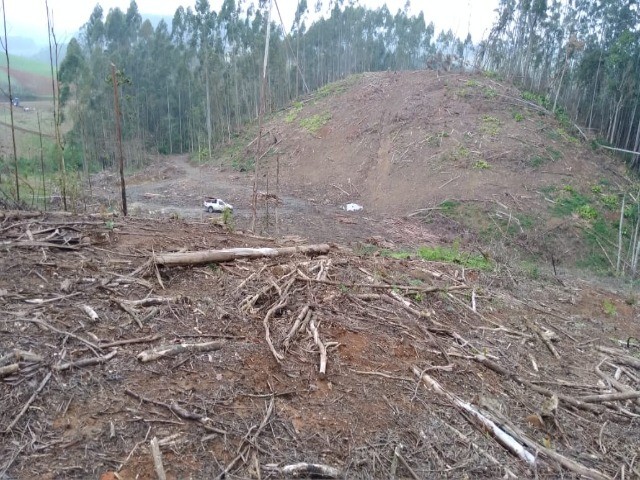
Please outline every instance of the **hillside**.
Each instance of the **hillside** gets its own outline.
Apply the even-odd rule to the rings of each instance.
[[[12,86],[14,97],[19,97],[25,99],[32,99],[35,97],[51,97],[51,73],[49,64],[41,61],[15,55],[10,55],[10,59]],[[7,90],[7,76],[6,59],[3,55],[0,59],[0,84],[5,92]]]
[[[561,259],[571,266],[580,258],[590,257],[591,268],[604,269],[610,267],[600,248],[583,235],[572,234],[574,227],[596,226],[604,242],[614,241],[621,195],[633,185],[621,162],[591,148],[564,117],[559,120],[534,102],[535,96],[485,76],[422,71],[373,73],[355,76],[327,86],[268,121],[265,126],[267,149],[265,160],[273,189],[277,156],[280,163],[280,183],[283,193],[307,199],[320,208],[332,208],[352,201],[363,205],[365,213],[393,218],[410,216],[428,223],[428,228],[449,242],[455,239],[484,244],[506,239],[529,254]],[[252,162],[255,152],[255,141],[248,149],[235,147],[222,154],[236,165]],[[590,226],[575,216],[579,208],[594,208],[598,217]],[[236,144],[254,138],[254,129]],[[264,175],[259,188],[266,188]]]

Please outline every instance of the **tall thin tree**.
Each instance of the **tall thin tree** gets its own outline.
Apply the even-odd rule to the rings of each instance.
[[[45,0],[45,4],[47,15],[48,36],[49,46],[50,62],[53,102],[53,109],[56,143],[58,147],[60,156],[59,163],[61,178],[61,185],[63,205],[64,210],[67,210],[66,173],[64,153],[64,147],[60,130],[61,118],[59,96],[59,91],[57,87],[57,44],[54,34],[52,16],[48,6],[48,0]],[[54,55],[54,45],[55,47],[55,58]]]
[[[122,210],[123,215],[127,217],[127,208],[126,189],[124,175],[124,158],[122,146],[122,137],[120,119],[120,113],[118,89],[118,78],[115,64],[111,62],[111,67],[114,92],[114,107],[116,130],[116,136],[118,147],[118,151],[119,169],[121,184]]]
[[[270,0],[267,18],[266,41],[265,46],[263,66],[263,72],[260,99],[260,104],[258,120],[258,135],[254,168],[253,196],[252,197],[252,217],[251,230],[254,231],[257,213],[257,187],[261,146],[262,128],[262,124],[265,108],[266,101],[265,97],[266,95],[267,73],[270,36],[271,13],[273,0]]]
[[[12,93],[10,61],[7,38],[5,2],[2,0],[4,35],[4,40],[2,46],[5,52],[7,65],[7,71],[8,89],[10,104],[10,113],[11,129],[13,152],[14,159],[15,177],[16,201],[20,202],[19,179],[19,173],[17,151],[15,136],[14,121],[13,111],[14,103],[14,99]]]

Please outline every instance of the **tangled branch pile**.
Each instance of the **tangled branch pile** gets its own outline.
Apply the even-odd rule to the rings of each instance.
[[[601,322],[560,302],[559,297],[587,295],[578,288],[539,285],[524,298],[505,280],[455,265],[357,255],[346,249],[311,248],[309,256],[287,250],[266,239],[223,233],[201,224],[126,220],[114,227],[90,218],[5,217],[1,230],[0,329],[0,431],[0,477],[33,478],[47,473],[67,478],[108,477],[280,478],[285,475],[336,478],[522,477],[549,476],[604,478],[640,476],[637,456],[640,443],[640,362],[625,345],[612,345]],[[277,249],[281,256],[216,260],[205,255],[204,265],[169,266],[160,252],[202,251],[230,247]]]

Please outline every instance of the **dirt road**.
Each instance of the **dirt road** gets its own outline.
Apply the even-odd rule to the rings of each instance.
[[[252,216],[251,202],[253,179],[252,174],[223,169],[207,164],[198,166],[191,163],[187,154],[161,158],[154,165],[127,178],[127,189],[128,205],[131,215],[146,217],[151,216],[165,217],[174,216],[205,221],[210,218],[218,218],[217,214],[208,214],[201,205],[204,196],[220,197],[234,206],[234,225],[236,229],[246,230],[250,227]],[[306,198],[285,193],[280,195],[278,210],[278,235],[297,235],[313,241],[333,241],[349,244],[365,242],[375,236],[381,236],[400,244],[425,243],[434,242],[434,237],[427,230],[415,223],[409,223],[397,218],[387,219],[367,208],[359,212],[346,212],[337,204],[320,204],[312,198]],[[259,206],[256,233],[267,235],[276,235],[274,203],[270,203],[267,217],[266,203],[262,201]],[[101,189],[111,202],[117,202],[119,197],[118,182],[116,176],[109,176],[103,183]],[[283,185],[280,191],[287,192],[287,186]]]

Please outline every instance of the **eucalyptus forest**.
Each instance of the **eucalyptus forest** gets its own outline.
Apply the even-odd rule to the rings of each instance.
[[[436,34],[427,13],[411,16],[406,8],[393,13],[385,7],[373,10],[352,2],[308,5],[306,0],[299,0],[293,25],[282,25],[275,7],[271,19],[266,113],[280,109],[299,97],[328,83],[362,71],[434,69],[445,70],[483,70],[521,85],[530,97],[578,127],[596,134],[598,143],[636,152],[640,146],[640,19],[637,2],[625,0],[585,1],[501,0],[495,24],[486,39],[458,38],[450,31]],[[258,5],[226,0],[217,13],[206,0],[197,0],[194,9],[178,7],[170,26],[162,20],[156,27],[142,18],[134,1],[125,12],[115,8],[106,13],[97,5],[78,37],[71,40],[59,70],[62,103],[70,103],[74,127],[66,142],[80,146],[91,164],[107,167],[113,163],[113,93],[108,80],[112,63],[118,67],[122,100],[124,138],[141,151],[152,148],[162,153],[194,152],[208,157],[218,142],[228,139],[258,115],[263,54],[266,38],[268,3],[262,2]],[[635,171],[640,170],[640,155],[626,158]],[[310,22],[311,15],[323,13],[319,20]]]

